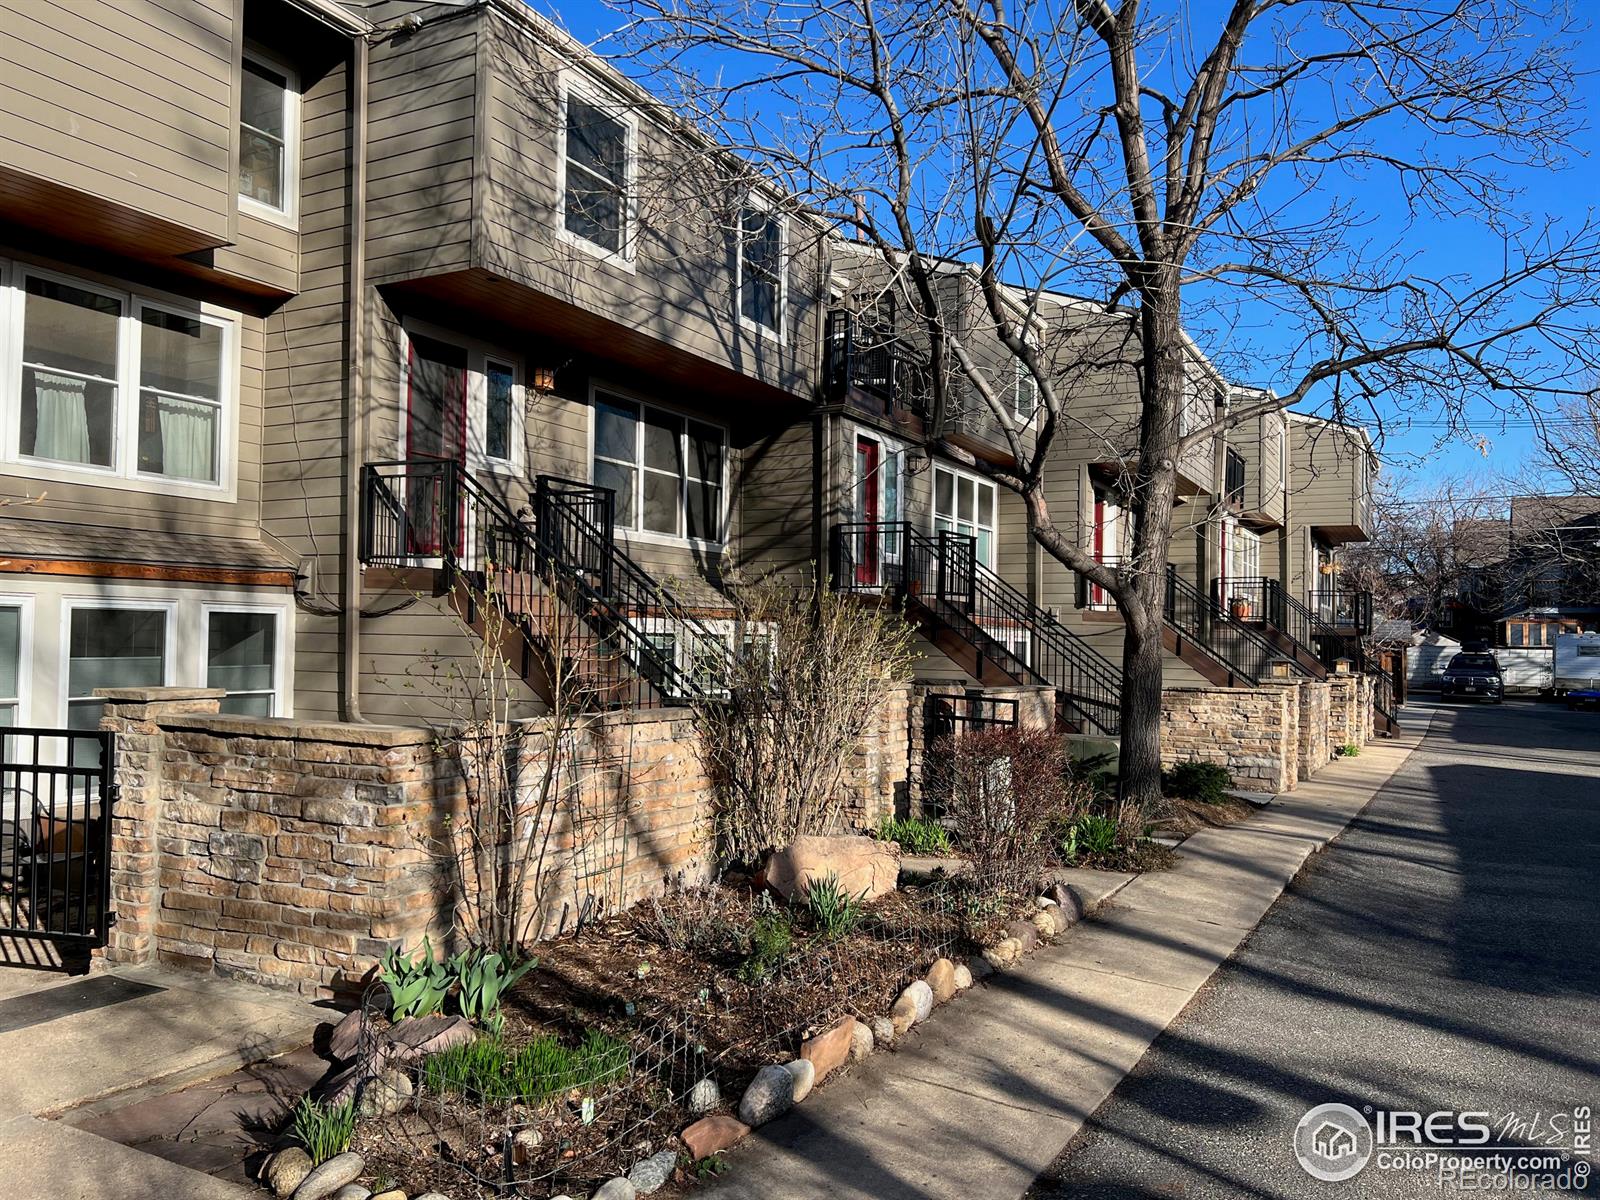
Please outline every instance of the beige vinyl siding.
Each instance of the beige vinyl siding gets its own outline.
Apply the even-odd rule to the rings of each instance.
[[[1364,515],[1358,499],[1366,474],[1363,448],[1353,436],[1338,427],[1295,420],[1291,425],[1293,435],[1292,452],[1291,505],[1296,525],[1335,527],[1363,524]]]
[[[234,6],[194,3],[166,8],[145,0],[79,0],[72,4],[46,5],[30,0],[0,2],[0,160],[10,167],[209,235],[219,243],[228,240],[234,188],[231,174]]]
[[[279,292],[292,293],[299,289],[299,237],[298,230],[242,211],[237,218],[238,234],[234,245],[217,249],[213,261],[218,272],[263,284]]]
[[[740,449],[738,474],[733,479],[739,514],[738,537],[740,566],[745,578],[756,581],[775,575],[798,581],[809,578],[816,564],[813,525],[816,510],[813,495],[815,423],[798,420],[749,438]]]
[[[716,175],[710,156],[647,119],[631,100],[611,99],[616,115],[636,124],[631,158],[635,217],[632,261],[625,263],[599,256],[565,238],[558,204],[562,166],[558,157],[561,88],[565,80],[604,98],[613,94],[608,83],[592,81],[531,35],[521,20],[492,9],[485,14],[485,129],[480,132],[479,155],[486,162],[475,261],[492,273],[649,336],[662,343],[793,392],[807,393],[816,367],[817,281],[821,267],[816,236],[797,218],[787,221],[788,270],[785,336],[782,342],[742,326],[736,308],[731,227],[741,200],[738,190]]]

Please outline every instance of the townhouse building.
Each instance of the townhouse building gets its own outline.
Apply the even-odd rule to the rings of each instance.
[[[660,704],[692,696],[704,657],[742,648],[731,593],[748,582],[827,570],[835,587],[904,601],[924,642],[919,674],[965,686],[1048,683],[1064,727],[1115,734],[1121,621],[1031,539],[1020,500],[969,466],[924,447],[933,428],[972,457],[1004,466],[1012,451],[984,407],[959,390],[934,413],[926,358],[876,258],[792,211],[785,198],[523,4],[205,0],[174,8],[140,0],[89,0],[69,8],[4,3],[0,54],[0,474],[0,713],[9,723],[95,728],[103,686],[191,685],[226,689],[225,712],[411,724],[449,710],[451,666],[471,658],[486,617],[463,581],[489,591],[526,642],[515,683],[520,711],[540,710],[557,654],[573,658],[621,704]],[[1226,428],[1185,455],[1169,585],[1170,683],[1255,683],[1275,655],[1320,672],[1354,627],[1328,579],[1338,546],[1370,530],[1371,447],[1359,432],[1276,413],[1227,428],[1228,406],[1248,400],[1194,349],[1185,429]],[[1046,487],[1054,518],[1108,562],[1124,551],[1123,485],[1138,418],[1125,321],[1050,295],[1018,310],[1072,399]],[[1029,442],[1033,385],[997,347],[991,380]],[[985,320],[968,267],[941,274],[951,321],[976,332]],[[582,646],[551,649],[561,623],[580,627]]]

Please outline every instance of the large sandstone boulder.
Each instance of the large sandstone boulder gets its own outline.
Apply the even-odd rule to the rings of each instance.
[[[843,892],[871,901],[895,889],[899,872],[899,851],[895,844],[863,836],[804,836],[786,847],[772,852],[765,870],[767,883],[787,901],[802,896],[813,881],[835,876]]]

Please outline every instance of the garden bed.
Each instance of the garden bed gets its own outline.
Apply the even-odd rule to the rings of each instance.
[[[505,1185],[530,1196],[583,1191],[676,1144],[673,1136],[696,1118],[732,1107],[761,1068],[795,1059],[803,1040],[842,1017],[879,1015],[938,958],[963,958],[1002,937],[1006,924],[1035,911],[1036,897],[980,898],[964,883],[944,881],[899,889],[863,907],[840,930],[819,930],[803,903],[787,908],[744,884],[684,891],[638,905],[632,912],[539,947],[539,967],[519,981],[502,1003],[500,1031],[483,1035],[472,1051],[446,1053],[410,1067],[397,1110],[362,1122],[352,1147],[365,1157],[369,1178],[398,1180],[412,1195],[431,1187],[454,1197]],[[497,1054],[495,1076],[515,1075],[505,1064],[547,1055],[553,1043],[575,1050],[586,1044],[615,1047],[614,1071],[585,1069],[523,1088],[480,1087],[451,1055]],[[373,996],[371,1021],[381,1042],[381,997]],[[381,1077],[382,1063],[370,1063],[367,1072]]]

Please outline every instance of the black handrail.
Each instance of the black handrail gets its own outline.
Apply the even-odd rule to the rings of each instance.
[[[1231,615],[1227,609],[1179,573],[1175,564],[1168,564],[1164,597],[1164,620],[1170,627],[1228,670],[1231,675],[1253,685],[1268,677],[1268,663],[1286,657],[1262,635]],[[1287,660],[1296,673],[1307,674],[1302,666],[1292,658]]]
[[[1229,604],[1229,611],[1233,613],[1233,601],[1242,597],[1253,611],[1250,619],[1259,618],[1288,637],[1300,648],[1320,663],[1324,671],[1332,671],[1337,659],[1348,658],[1357,670],[1365,670],[1366,660],[1360,634],[1354,624],[1342,627],[1328,620],[1302,602],[1277,580],[1269,577],[1216,580],[1213,585],[1218,604]]]
[[[534,652],[559,657],[574,666],[592,700],[604,706],[678,704],[715,694],[716,667],[732,655],[728,643],[709,630],[615,544],[610,525],[613,501],[608,489],[544,476],[535,481],[534,509],[517,513],[452,460],[429,459],[369,463],[363,469],[361,551],[365,563],[401,567],[437,565],[467,577],[491,595]],[[549,627],[560,618],[551,603],[566,609],[588,633],[574,642],[553,646]]]
[[[904,409],[925,418],[931,393],[931,380],[927,364],[908,343],[890,333],[874,336],[863,333],[854,314],[850,310],[836,309],[827,313],[824,343],[824,381],[829,400],[840,400],[853,388],[880,399],[887,405]]]
[[[830,569],[836,589],[874,594],[888,592],[923,605],[960,634],[984,660],[991,661],[1013,677],[1053,686],[1062,705],[1083,721],[1111,737],[1119,730],[1121,671],[1095,649],[980,562],[976,558],[976,538],[946,530],[930,537],[905,522],[839,524],[832,532]]]
[[[1371,633],[1372,623],[1372,593],[1367,590],[1350,591],[1334,588],[1316,589],[1312,592],[1312,609],[1323,620],[1332,626],[1345,626],[1354,630],[1357,635],[1364,636]]]

